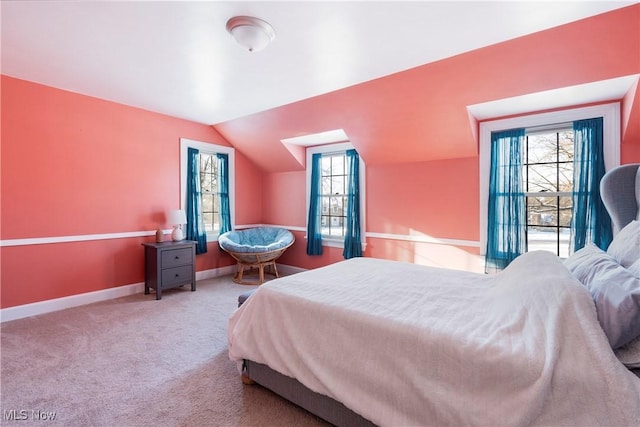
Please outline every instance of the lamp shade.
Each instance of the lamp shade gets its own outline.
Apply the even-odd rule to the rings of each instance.
[[[248,16],[238,16],[228,19],[226,26],[227,30],[239,44],[251,52],[259,51],[265,48],[275,37],[275,32],[270,24],[260,19]]]
[[[173,225],[177,225],[186,224],[186,215],[184,210],[172,210],[167,212],[167,223]]]

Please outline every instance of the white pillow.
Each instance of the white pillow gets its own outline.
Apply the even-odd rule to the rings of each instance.
[[[596,306],[598,320],[607,337],[612,348],[616,349],[627,344],[634,339],[640,336],[640,279],[633,274],[631,270],[623,267],[607,253],[592,244],[588,244],[564,261],[564,265],[571,271],[572,275],[588,289]]]
[[[628,269],[629,272],[637,278],[640,279],[640,259],[639,259],[631,265]]]
[[[619,348],[614,351],[619,360],[627,367],[631,369],[640,368],[640,337],[636,338],[627,344]]]
[[[627,268],[629,267],[640,258],[640,221],[634,220],[625,226],[614,238],[606,252],[624,267]]]
[[[593,243],[587,243],[584,247],[580,249],[563,261],[564,265],[570,270],[573,276],[586,286],[592,281],[593,277],[604,269],[614,268],[608,261],[611,257],[607,256],[606,252],[601,249]]]

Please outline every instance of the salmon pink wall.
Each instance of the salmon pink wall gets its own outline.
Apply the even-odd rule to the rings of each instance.
[[[532,93],[640,73],[640,4],[607,13],[466,53],[457,56],[216,126],[237,148],[256,141],[264,142],[262,150],[284,137],[339,128],[344,128],[367,165],[367,233],[398,235],[401,239],[390,237],[369,237],[366,255],[458,268],[477,270],[479,249],[479,194],[478,121],[469,116],[466,106]],[[286,172],[303,168],[298,163],[277,161],[279,151],[273,150],[270,155],[256,154],[262,158],[255,161],[265,169],[264,199],[278,201],[265,208],[265,220],[270,223],[305,227],[305,172]],[[640,89],[636,84],[623,99],[621,163],[640,162]],[[321,257],[306,257],[304,245],[295,245],[281,261],[305,267],[327,264],[340,257],[334,249]],[[419,240],[441,239],[445,245],[412,241],[413,237]]]
[[[402,241],[384,238],[367,238],[366,256],[409,261],[423,264],[465,269],[475,269],[478,251],[476,247],[453,248],[448,241],[452,239],[475,242],[479,239],[479,221],[477,215],[469,215],[479,210],[478,165],[477,158],[468,158],[423,162],[367,166],[366,171],[366,216],[367,232],[416,237],[423,240],[444,239],[445,245]],[[265,174],[263,187],[265,204],[264,223],[306,228],[306,174],[302,172]],[[342,249],[325,247],[321,256],[306,256],[306,233],[295,231],[296,242],[280,259],[281,263],[304,268],[313,268],[342,260]]]
[[[265,203],[263,211],[263,222],[293,226],[306,227],[306,172],[301,172],[275,173],[265,173],[263,184]]]
[[[4,76],[1,81],[2,94],[1,205],[1,240],[151,231],[158,227],[169,228],[164,219],[165,210],[180,207],[180,137],[229,146],[228,142],[211,127]],[[154,239],[137,238],[2,247],[1,307],[7,307],[142,282],[144,278],[142,242]],[[238,218],[256,221],[262,216],[259,174],[245,156],[236,155]],[[229,256],[220,254],[216,244],[210,244],[210,254],[198,256],[196,265],[198,270],[233,264]],[[244,211],[251,200],[252,211]]]
[[[478,145],[475,120],[470,120],[467,106],[640,73],[640,4],[630,6],[465,53],[343,89],[216,125],[217,129],[238,149],[245,152],[263,170],[271,173],[304,170],[304,165],[297,161],[281,143],[281,139],[340,128],[344,129],[355,147],[368,165],[432,161],[453,158],[469,158],[477,155]],[[628,131],[624,134],[622,152],[637,152],[640,121],[639,95],[636,87],[634,106],[629,115]]]
[[[368,166],[367,171],[367,227],[370,232],[409,235],[419,235],[445,239],[478,240],[479,236],[477,216],[468,215],[479,210],[478,164],[477,158],[466,158],[427,162]]]

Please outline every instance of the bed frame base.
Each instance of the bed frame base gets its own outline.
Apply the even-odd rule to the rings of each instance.
[[[246,360],[243,363],[242,383],[247,384],[256,383],[272,391],[300,407],[336,426],[361,427],[374,427],[373,423],[354,412],[339,402],[327,396],[314,392],[296,380],[281,374],[265,365]],[[245,377],[250,382],[245,382]]]

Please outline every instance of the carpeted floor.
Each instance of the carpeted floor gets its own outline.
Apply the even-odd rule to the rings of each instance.
[[[162,300],[156,301],[154,295],[140,294],[4,323],[1,327],[1,425],[132,426],[327,426],[323,421],[258,385],[242,385],[235,363],[229,360],[227,352],[227,320],[237,305],[237,295],[253,287],[234,284],[229,276],[198,281],[197,292],[192,292],[187,287],[164,291]],[[41,420],[54,415],[56,419],[45,422]]]

